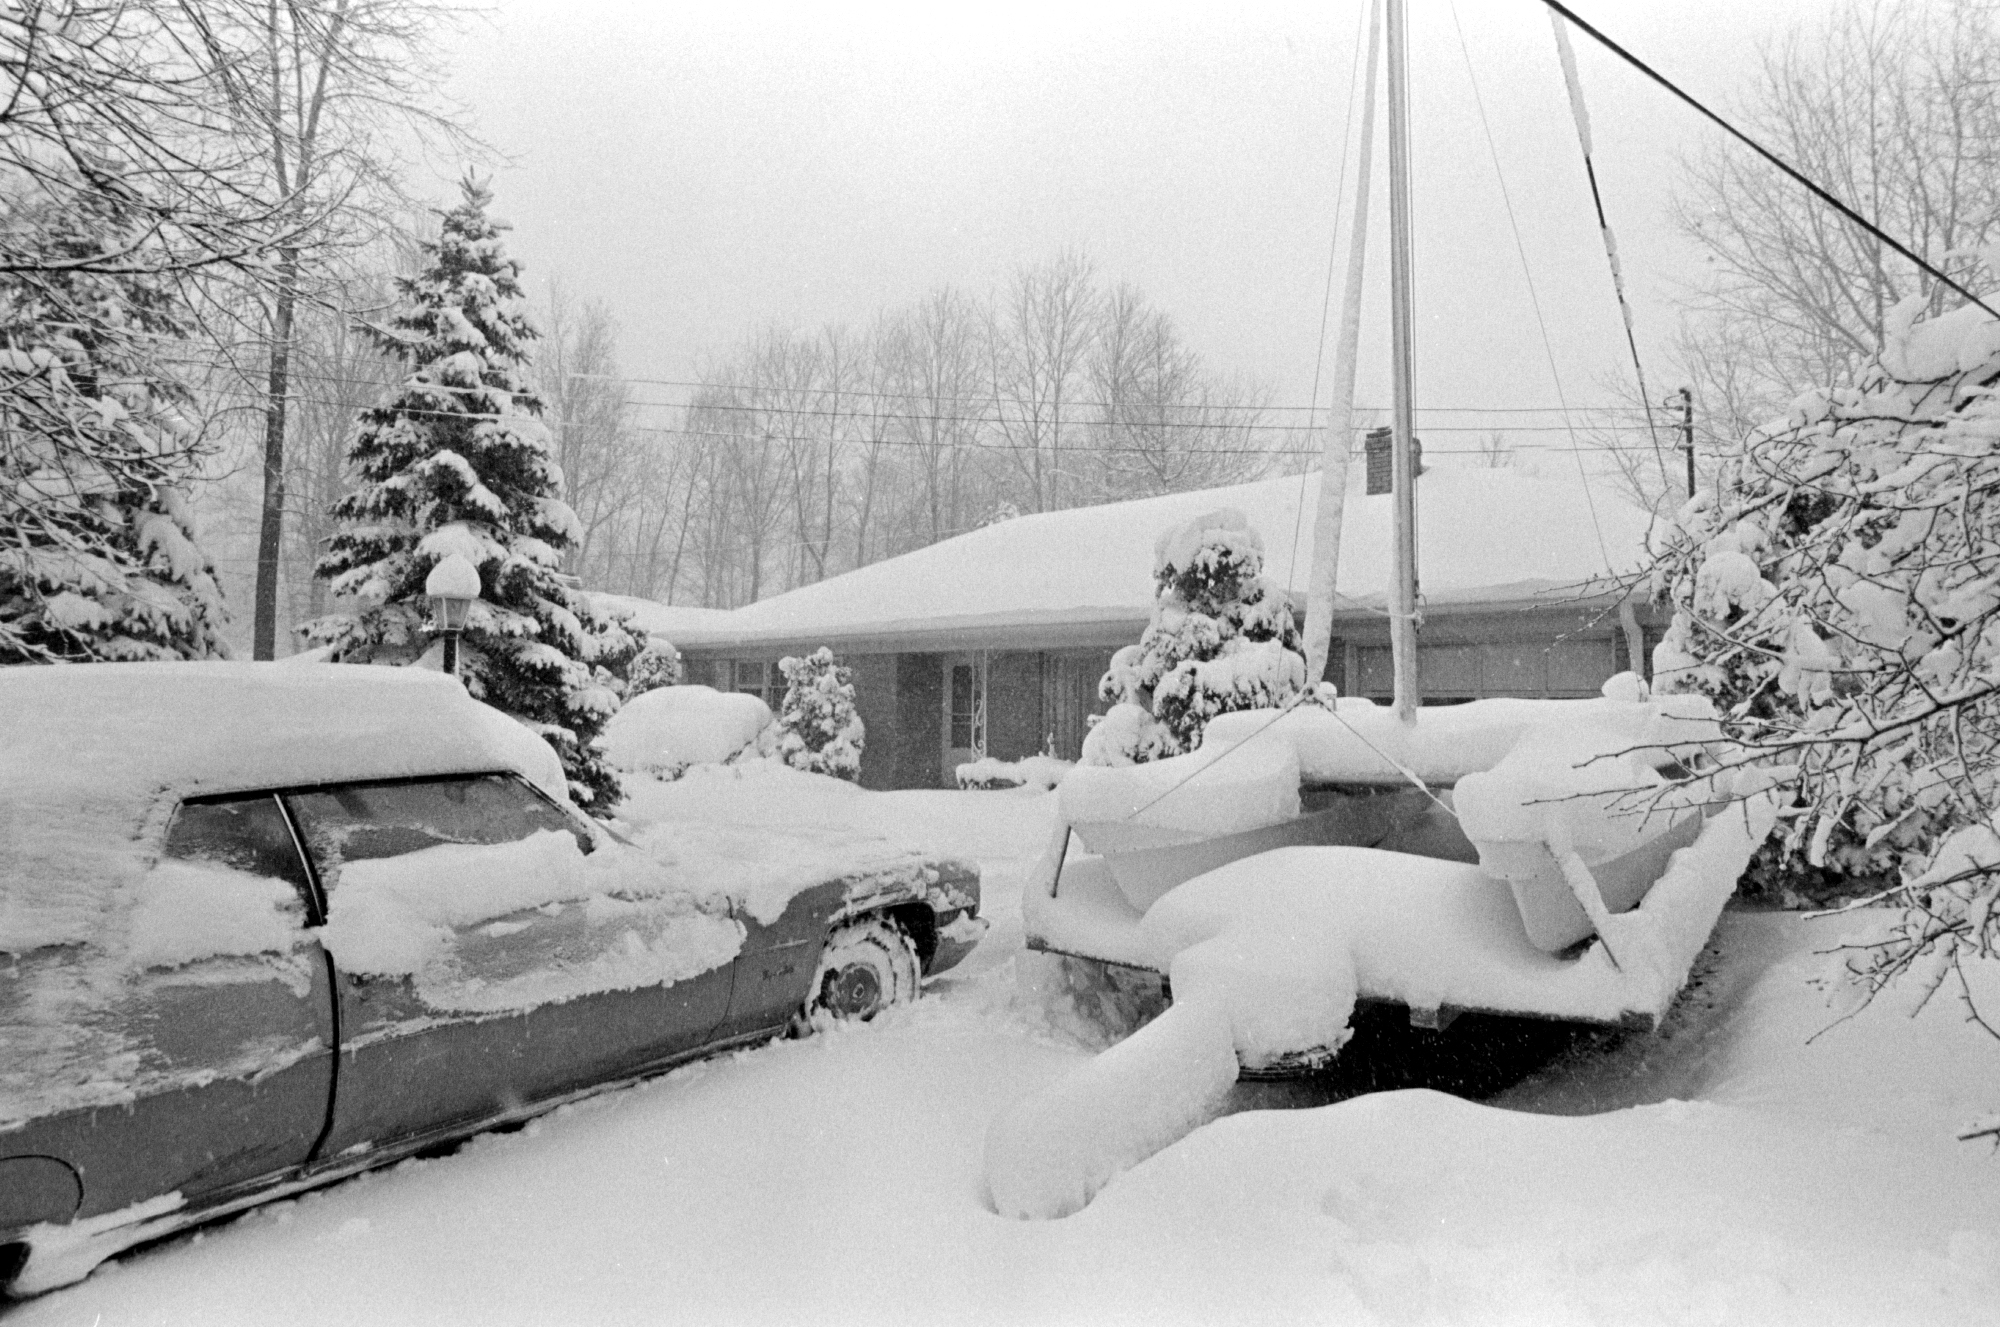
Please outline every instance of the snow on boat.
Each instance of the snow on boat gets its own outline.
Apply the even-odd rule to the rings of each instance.
[[[1421,710],[1413,726],[1366,700],[1221,716],[1195,753],[1142,766],[1076,769],[1058,791],[1058,826],[1028,888],[1024,909],[1028,946],[1130,970],[1123,980],[1156,974],[1161,995],[1189,936],[1186,913],[1230,914],[1233,927],[1311,938],[1319,961],[1352,968],[1353,999],[1407,1005],[1414,1023],[1438,1028],[1464,1010],[1651,1027],[1664,1015],[1778,807],[1762,770],[1717,771],[1710,753],[1720,735],[1712,710],[1700,696],[1649,696],[1640,680],[1622,673],[1591,700],[1489,700]],[[1325,1062],[1342,1039],[1351,1001],[1279,1044],[1238,1045],[1245,1071],[1266,1072]]]

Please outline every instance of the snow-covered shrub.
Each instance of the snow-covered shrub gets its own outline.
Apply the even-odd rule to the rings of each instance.
[[[775,742],[776,725],[769,708],[757,695],[719,691],[702,685],[675,685],[632,695],[606,725],[601,743],[608,759],[618,768],[673,780],[692,766],[733,763],[767,755]]]
[[[1165,532],[1156,543],[1154,569],[1158,589],[1151,619],[1138,644],[1118,650],[1099,686],[1099,695],[1113,707],[1089,732],[1081,755],[1085,764],[1116,765],[1148,761],[1187,752],[1198,745],[1206,723],[1220,713],[1285,705],[1306,688],[1306,667],[1296,624],[1285,596],[1261,578],[1264,546],[1240,511],[1225,509],[1205,514]]]
[[[648,643],[631,661],[626,670],[626,695],[628,699],[658,688],[679,685],[683,682],[683,667],[680,653],[668,642],[655,638]]]
[[[1894,936],[1855,957],[1851,965],[1871,990],[1913,969],[1933,991],[1973,955],[1992,957],[2000,940],[2000,852],[1986,852],[2000,804],[2000,398],[2000,326],[1973,306],[1918,323],[1919,300],[1899,305],[1878,361],[1852,385],[1806,393],[1783,418],[1753,433],[1710,491],[1684,507],[1656,570],[1656,589],[1674,608],[1671,627],[1654,655],[1658,688],[1707,693],[1753,756],[1797,763],[1800,811],[1766,867],[1795,882],[1880,886],[1907,907]]]
[[[360,485],[332,508],[341,525],[315,571],[354,607],[352,615],[324,617],[304,628],[312,640],[332,646],[337,661],[402,664],[416,661],[433,641],[424,581],[437,561],[459,552],[479,570],[482,589],[464,631],[460,670],[471,694],[514,716],[549,741],[562,760],[575,801],[602,815],[620,797],[616,776],[593,744],[620,701],[610,681],[638,648],[630,632],[558,576],[561,554],[581,536],[577,519],[565,501],[539,399],[524,386],[530,345],[539,335],[526,317],[516,262],[505,255],[500,238],[504,225],[487,215],[490,192],[468,178],[462,204],[445,214],[440,239],[424,246],[430,261],[420,275],[400,280],[401,307],[377,338],[384,352],[409,366],[410,374],[392,402],[366,411],[349,456]]]
[[[839,662],[831,650],[823,646],[808,656],[782,658],[779,666],[788,684],[777,721],[781,730],[776,749],[776,755],[792,768],[854,781],[858,779],[866,729],[856,710],[850,670]]]
[[[990,756],[956,766],[954,773],[957,787],[967,790],[993,790],[1028,787],[1044,791],[1054,788],[1076,763],[1046,755],[1035,755],[1016,761],[1000,761]]]
[[[121,660],[201,659],[229,653],[219,634],[227,614],[209,560],[199,547],[184,487],[197,476],[202,451],[190,391],[159,360],[191,330],[192,319],[172,277],[144,274],[149,223],[91,194],[60,209],[25,192],[0,212],[7,251],[44,254],[46,270],[18,273],[0,284],[0,533],[0,664]],[[89,270],[93,260],[114,251],[124,256],[112,272]]]

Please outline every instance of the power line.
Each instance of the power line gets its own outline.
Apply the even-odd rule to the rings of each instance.
[[[1418,414],[1590,414],[1644,415],[1641,407],[1612,404],[1605,406],[1417,406]],[[944,406],[971,404],[1010,404],[1015,399],[996,396],[932,396],[915,392],[862,392],[845,388],[811,388],[805,393],[818,398],[880,400],[920,400]],[[296,380],[398,393],[408,382],[408,378],[394,382],[306,370],[295,365],[289,375]],[[689,388],[715,387],[732,392],[769,392],[775,388],[745,384],[703,384],[699,382],[673,382],[664,378],[625,378],[603,374],[570,374],[570,378]],[[1243,406],[1225,406],[1219,410],[1252,410],[1266,414],[1319,414],[1323,406],[1293,406],[1289,404],[1247,404]],[[685,410],[697,403],[690,400],[635,400],[625,405],[648,410]],[[784,406],[750,406],[733,402],[697,402],[709,410],[789,410]],[[1095,400],[1069,402],[1079,410],[1109,410],[1117,404]],[[187,360],[179,363],[205,370],[234,370],[234,366]],[[1388,415],[1388,406],[1356,406],[1356,412]],[[443,384],[427,384],[445,392],[469,392],[475,388],[449,388]],[[884,418],[861,410],[838,410],[838,414]],[[1272,425],[1265,428],[1315,428],[1310,424],[1285,426]],[[263,396],[257,388],[245,388],[250,396]],[[311,400],[293,393],[289,400]],[[526,387],[536,397],[545,393]],[[985,418],[989,416],[955,416],[959,418]]]
[[[1156,447],[1099,444],[1083,449],[1094,455],[1139,455],[1318,456],[1319,447],[1205,446],[1171,443]],[[831,439],[825,434],[803,434],[765,430],[731,430],[620,423],[621,432],[680,438],[703,438],[740,442],[776,442],[824,445]],[[856,451],[879,447],[939,451],[959,450],[1028,453],[1038,450],[1033,445],[996,440],[988,437],[936,443],[910,438],[851,438],[844,440]],[[1426,434],[1562,433],[1560,425],[1427,426]],[[1529,443],[1512,445],[1544,451],[1576,451],[1585,453],[1645,449],[1608,441],[1597,444],[1565,448]],[[457,411],[404,409],[401,413],[427,418],[497,420],[511,416],[479,415]],[[521,415],[547,427],[573,427],[592,422]],[[1487,448],[1426,448],[1430,454],[1484,455]],[[1263,428],[1275,433],[1314,432],[1309,425],[1270,425]],[[1642,432],[1642,425],[1598,426],[1598,432],[1609,434]],[[294,394],[289,399],[323,405],[341,403]],[[1199,431],[1204,425],[1167,425],[1170,429]],[[260,398],[246,391],[244,398],[254,405]],[[774,407],[768,413],[788,413]],[[981,422],[964,418],[958,422]]]
[[[1558,0],[1542,0],[1545,5],[1598,42],[1604,48],[1671,93],[1844,216],[1929,275],[1999,320],[1999,312],[1835,195],[1817,183],[1574,13],[1569,7]]]

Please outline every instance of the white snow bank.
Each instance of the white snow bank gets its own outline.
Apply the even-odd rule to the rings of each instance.
[[[986,1179],[995,1209],[1004,1217],[1049,1220],[1080,1211],[1107,1182],[1215,1117],[1238,1074],[1228,1015],[1212,1001],[1181,1001],[1133,1035],[1001,1113],[987,1132],[984,1154]]]
[[[1139,936],[1169,979],[1175,998],[1210,1002],[1226,1012],[1239,1062],[1254,1070],[1288,1057],[1326,1058],[1345,1041],[1357,994],[1355,965],[1342,909],[1326,905],[1326,893],[1338,879],[1288,877],[1281,866],[1268,873],[1212,873],[1169,891],[1139,920]],[[1388,872],[1407,859],[1384,853],[1396,860],[1364,864],[1371,869]]]
[[[1947,993],[1916,1018],[1886,1003],[1830,1029],[1824,986],[1847,926],[1790,914],[1726,912],[1713,973],[1672,1038],[1633,1038],[1626,1054],[1581,1056],[1552,1075],[1542,1115],[1414,1093],[1377,1094],[1318,1109],[1244,1112],[1207,1125],[1111,1182],[1082,1212],[1058,1223],[1001,1220],[983,1200],[981,1144],[1003,1106],[1067,1075],[1084,1057],[1011,1013],[1005,968],[857,1028],[722,1057],[476,1142],[168,1243],[49,1297],[11,1307],[8,1327],[186,1322],[332,1327],[418,1318],[539,1327],[553,1319],[624,1325],[669,1302],[688,1321],[943,1323],[1586,1323],[1990,1327],[2000,1278],[2000,1195],[1991,1148],[1952,1141],[1970,1103],[1991,1101],[1993,1044]],[[902,839],[989,845],[988,865],[1030,858],[1046,832],[1049,797],[944,791],[811,797],[802,783],[790,809],[809,818],[844,817]],[[939,1270],[913,1281],[883,1271],[883,1230],[917,1231]],[[344,1275],[301,1278],[296,1269],[333,1254]],[[746,815],[780,814],[759,800],[738,804]],[[542,1256],[518,1256],[527,1229]]]
[[[1751,855],[1776,820],[1777,798],[1763,789],[1769,776],[1749,771],[1719,781],[1718,796],[1744,799],[1711,815],[1693,844],[1672,854],[1664,872],[1634,910],[1608,918],[1606,941],[1573,958],[1557,958],[1531,944],[1508,883],[1472,865],[1366,848],[1290,846],[1232,862],[1169,890],[1143,917],[1126,901],[1102,863],[1086,860],[1064,874],[1060,897],[1028,897],[1025,918],[1038,943],[1053,949],[1170,972],[1179,945],[1190,933],[1175,915],[1182,910],[1240,909],[1276,935],[1308,934],[1316,947],[1332,935],[1351,957],[1358,996],[1427,1008],[1450,1007],[1608,1022],[1657,1018],[1674,996]],[[1291,1050],[1312,1050],[1318,1038],[1307,1035]],[[1161,908],[1169,908],[1159,923],[1147,924]]]
[[[1747,801],[1718,813],[1632,912],[1600,919],[1606,940],[1575,959],[1555,959],[1530,943],[1508,886],[1470,865],[1366,848],[1294,846],[1244,858],[1173,888],[1129,926],[1150,967],[1169,975],[1177,1010],[1186,1001],[1225,1021],[1236,1058],[1252,1069],[1288,1059],[1321,1060],[1343,1044],[1357,995],[1400,1002],[1416,1009],[1460,1008],[1614,1023],[1662,1018],[1712,930],[1748,857],[1776,820],[1776,797],[1746,788]],[[1005,1213],[1038,1216],[1064,1215],[1140,1155],[1148,1139],[1170,1136],[1155,1116],[1129,1110],[1124,1088],[1103,1108],[1087,1107],[1086,1069],[1006,1117],[999,1147],[988,1141],[988,1183]],[[1154,1075],[1155,1111],[1186,1118],[1208,1090],[1208,1079],[1174,1082],[1174,1056],[1140,1051],[1130,1057]],[[1134,1074],[1120,1069],[1111,1079],[1120,1085]]]
[[[1153,844],[1181,842],[1257,828],[1298,816],[1300,766],[1291,744],[1279,741],[1247,743],[1237,746],[1205,742],[1198,750],[1159,761],[1118,767],[1082,765],[1071,771],[1058,790],[1059,815],[1103,841],[1095,847],[1122,845],[1126,839]],[[1112,826],[1133,826],[1133,833],[1116,834]],[[1259,711],[1268,722],[1273,712]]]
[[[989,756],[955,766],[955,780],[958,788],[987,790],[1003,788],[1028,787],[1043,790],[1054,789],[1075,766],[1076,762],[1045,755],[1034,755],[1015,761],[1002,761]]]
[[[620,816],[635,843],[677,878],[728,898],[762,925],[774,923],[799,891],[834,880],[863,875],[924,885],[937,879],[934,865],[921,850],[852,824],[849,819],[870,795],[846,781],[797,771],[772,761],[747,765],[697,766],[673,783],[636,779],[628,781]],[[832,808],[849,808],[839,817],[800,814],[815,803]]]
[[[1316,706],[1301,706],[1279,716],[1268,710],[1238,712],[1213,718],[1204,732],[1203,746],[1229,746],[1253,739],[1259,744],[1287,744],[1294,749],[1302,776],[1308,783],[1390,783],[1407,781],[1399,765],[1432,784],[1451,784],[1469,774],[1492,768],[1533,728],[1564,730],[1586,725],[1604,734],[1612,749],[1657,748],[1653,759],[1664,760],[1673,748],[1715,740],[1720,735],[1711,704],[1698,694],[1635,698],[1626,673],[1605,683],[1606,696],[1587,700],[1490,699],[1418,710],[1414,725],[1400,722],[1393,709],[1361,699],[1341,698],[1332,712]]]
[[[683,881],[639,852],[612,841],[586,856],[570,833],[543,830],[513,843],[478,845],[442,844],[405,855],[346,863],[330,896],[328,923],[318,934],[338,965],[347,972],[414,978],[419,997],[436,1009],[463,1010],[524,1008],[580,994],[678,981],[729,962],[739,950],[744,931],[720,900],[702,901]],[[481,933],[478,924],[510,917],[522,919]]]
[[[612,764],[630,771],[672,773],[691,766],[723,763],[747,750],[773,721],[770,709],[759,697],[745,693],[720,692],[703,685],[681,685],[657,688],[628,700],[606,724],[601,743]]]
[[[289,952],[302,938],[303,912],[296,888],[291,883],[212,863],[165,860],[148,872],[139,886],[129,918],[126,963],[132,968],[179,967],[217,956]]]
[[[1634,748],[1629,727],[1585,720],[1574,726],[1534,728],[1494,767],[1465,775],[1456,785],[1453,804],[1466,835],[1475,842],[1534,842],[1571,845],[1590,863],[1626,852],[1673,820],[1695,809],[1712,796],[1708,781],[1700,778],[1672,787],[1655,767],[1658,751]]]
[[[124,928],[109,919],[127,910],[139,878],[150,868],[174,805],[185,796],[359,779],[502,770],[519,771],[556,799],[567,801],[567,786],[552,748],[519,723],[469,697],[455,680],[417,669],[209,662],[0,668],[0,952],[17,953],[48,945],[92,943]]]

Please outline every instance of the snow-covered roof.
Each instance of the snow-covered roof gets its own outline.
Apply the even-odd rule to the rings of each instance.
[[[589,597],[601,609],[626,615],[637,629],[651,636],[659,636],[674,644],[685,634],[717,628],[730,620],[732,610],[680,605],[667,605],[643,598],[592,591]]]
[[[710,621],[688,621],[672,639],[681,648],[874,640],[1100,624],[1142,625],[1152,608],[1154,542],[1167,528],[1219,507],[1240,509],[1264,542],[1266,579],[1287,588],[1302,607],[1310,574],[1319,476],[1310,472],[1220,488],[1014,518],[740,608]],[[1588,583],[1635,568],[1642,559],[1651,517],[1632,504],[1574,479],[1543,479],[1504,469],[1437,468],[1425,472],[1419,488],[1419,584],[1427,607],[1563,600]],[[1392,572],[1391,495],[1367,496],[1362,465],[1353,466],[1340,551],[1338,609],[1353,613],[1384,606]]]
[[[553,748],[516,721],[470,698],[456,680],[428,670],[347,665],[203,662],[22,666],[0,669],[0,951],[85,937],[103,886],[121,883],[142,870],[176,801],[190,795],[420,774],[514,769],[561,799],[567,792]]]

